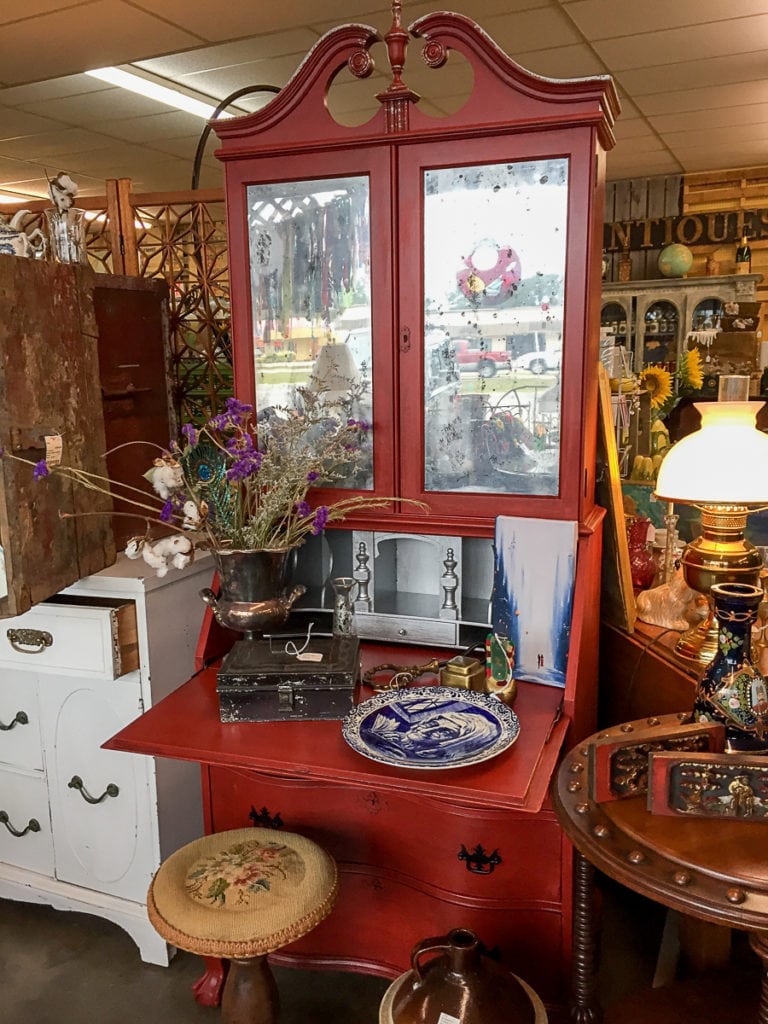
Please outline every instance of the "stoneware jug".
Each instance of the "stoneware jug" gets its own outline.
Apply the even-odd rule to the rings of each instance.
[[[22,257],[40,257],[44,255],[46,244],[45,236],[40,229],[36,227],[28,236],[21,227],[24,218],[31,211],[25,210],[19,210],[9,222],[0,216],[0,254],[16,255]]]
[[[437,1021],[461,1024],[534,1024],[535,1014],[533,1004],[516,978],[494,961],[481,954],[477,935],[466,929],[454,929],[446,936],[426,939],[416,945],[411,954],[412,971],[403,978],[392,1006],[392,1024],[430,1024]]]

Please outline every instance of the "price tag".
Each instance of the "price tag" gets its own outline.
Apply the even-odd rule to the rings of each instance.
[[[45,435],[45,448],[46,452],[45,461],[49,467],[54,467],[59,465],[62,457],[63,443],[61,435]]]
[[[460,1020],[457,1018],[442,1011],[438,1019],[437,1024],[461,1024]]]
[[[297,660],[309,662],[321,662],[323,659],[323,654],[320,652],[304,652],[297,655]]]

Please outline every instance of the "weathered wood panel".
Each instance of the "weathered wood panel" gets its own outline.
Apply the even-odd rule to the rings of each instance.
[[[0,256],[0,446],[34,462],[45,458],[45,434],[60,432],[64,441],[62,462],[95,473],[105,474],[105,446],[97,347],[97,331],[92,299],[94,274],[88,268]],[[63,520],[59,512],[90,513],[110,510],[109,498],[56,477],[35,481],[31,467],[6,458],[0,462],[0,542],[4,551],[8,594],[0,599],[0,615],[16,615],[73,582],[114,562],[115,552],[109,515],[88,515]]]
[[[683,213],[724,212],[738,210],[768,210],[768,166],[747,168],[685,175],[683,194]],[[765,339],[768,328],[768,240],[751,239],[750,244],[752,252],[752,272],[763,275],[763,282],[757,287],[757,298],[764,304],[761,329]],[[732,273],[735,268],[735,246],[729,243],[721,246],[710,246],[706,249],[694,247],[694,265],[690,275],[703,275],[707,256],[710,252],[720,264],[720,273]]]

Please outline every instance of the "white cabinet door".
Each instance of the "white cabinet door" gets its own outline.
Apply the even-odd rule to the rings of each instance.
[[[0,672],[0,764],[42,771],[43,763],[37,693],[37,676],[32,672],[25,672],[17,669],[3,668]]]
[[[0,768],[0,861],[20,867],[49,877],[53,875],[53,848],[46,782],[41,773],[29,773]]]
[[[99,747],[140,712],[138,676],[127,677],[113,682],[83,682],[73,677],[40,677],[43,728],[54,843],[56,876],[59,880],[143,903],[154,865],[155,831],[149,810],[154,808],[149,796],[150,759],[103,749]]]

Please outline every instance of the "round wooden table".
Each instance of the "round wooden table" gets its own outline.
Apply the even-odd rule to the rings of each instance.
[[[596,996],[594,881],[595,868],[641,895],[693,917],[749,932],[751,946],[762,962],[763,970],[758,1023],[768,1024],[768,822],[670,816],[648,812],[645,794],[597,802],[591,798],[590,768],[594,777],[596,741],[612,737],[630,742],[642,729],[668,733],[684,716],[669,715],[632,722],[601,731],[575,746],[565,757],[554,781],[552,793],[555,811],[565,832],[575,847],[574,900],[573,997],[572,1021],[586,1024],[599,1018]]]

